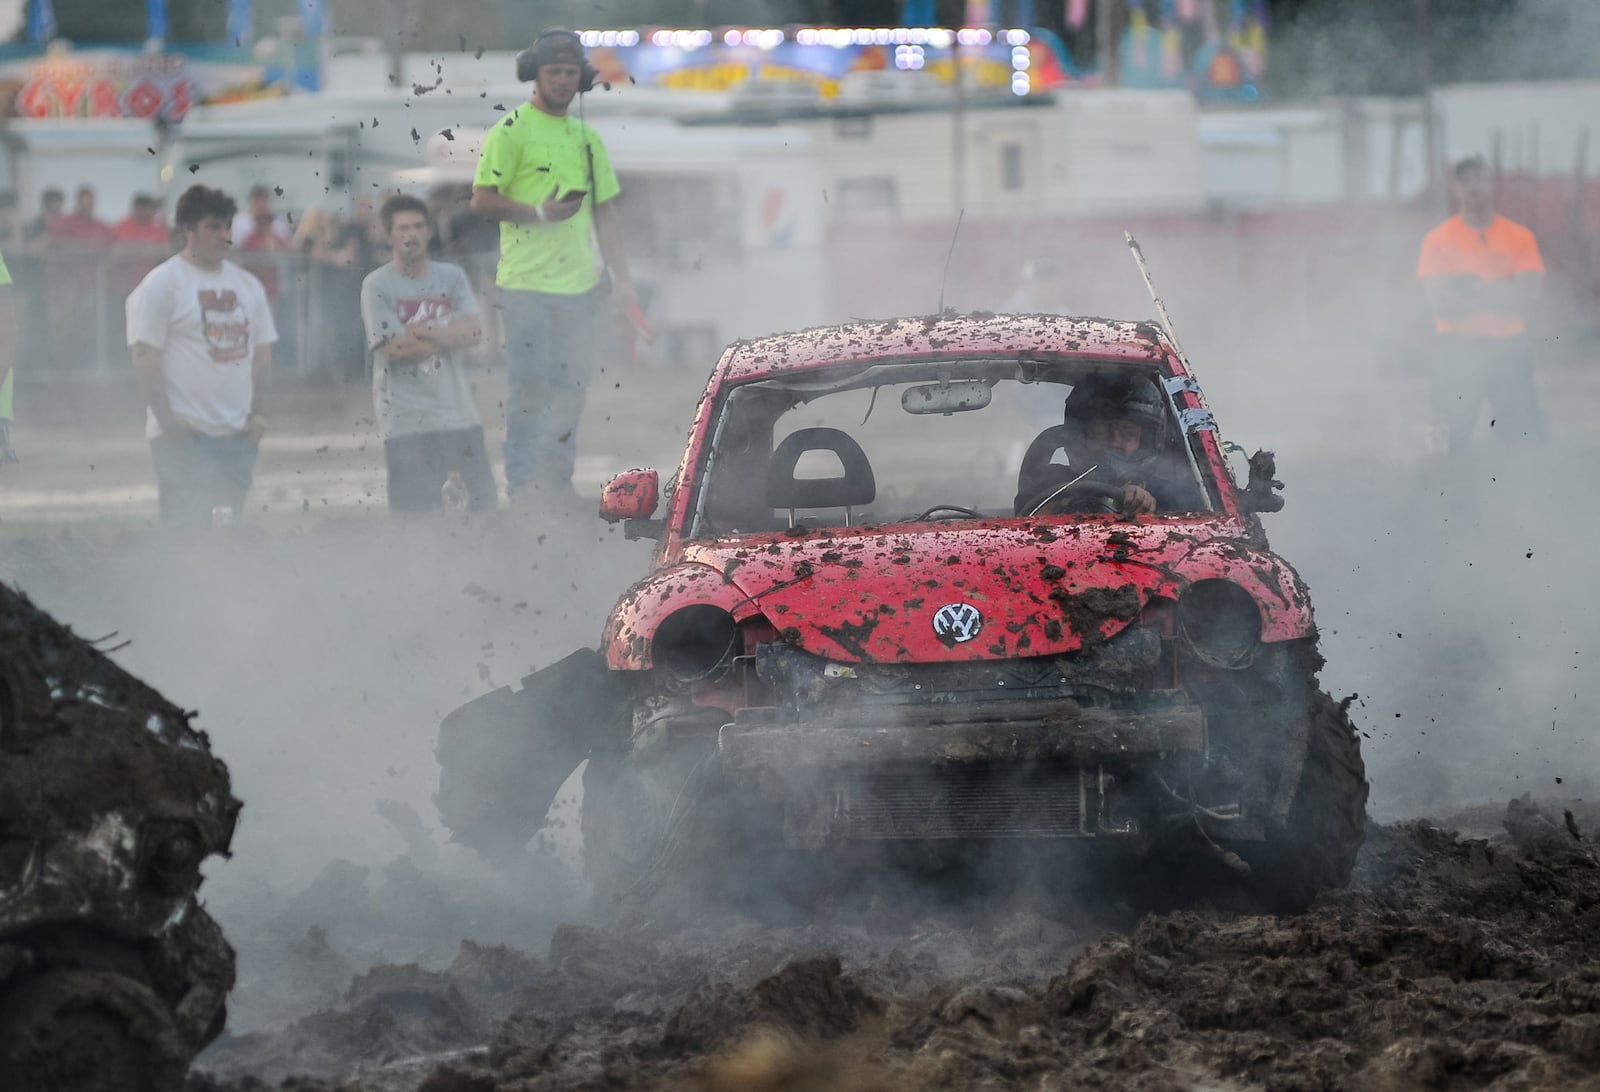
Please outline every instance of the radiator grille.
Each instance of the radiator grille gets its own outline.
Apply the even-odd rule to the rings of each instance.
[[[922,839],[1012,837],[1079,837],[1093,832],[1093,824],[1085,820],[1099,809],[1095,778],[1085,772],[1065,768],[1032,767],[999,771],[980,768],[878,772],[856,775],[844,784],[839,795],[847,837],[854,839]]]

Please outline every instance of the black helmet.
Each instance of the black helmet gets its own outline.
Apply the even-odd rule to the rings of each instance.
[[[1131,456],[1096,446],[1088,455],[1109,470],[1132,474],[1157,454],[1163,444],[1168,418],[1163,396],[1155,384],[1147,378],[1094,373],[1087,376],[1072,388],[1064,404],[1064,424],[1080,431],[1093,421],[1129,420],[1138,424],[1143,434],[1138,452]]]

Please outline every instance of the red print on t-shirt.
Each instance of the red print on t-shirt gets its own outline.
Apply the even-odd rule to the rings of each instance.
[[[403,325],[445,323],[453,317],[453,305],[450,295],[428,295],[416,297],[404,297],[397,300],[397,310]]]
[[[211,359],[217,363],[235,363],[249,356],[249,324],[234,290],[200,290],[198,294],[203,330]]]

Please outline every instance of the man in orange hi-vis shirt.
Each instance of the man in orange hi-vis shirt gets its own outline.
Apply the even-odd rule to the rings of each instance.
[[[1482,157],[1471,157],[1455,166],[1452,187],[1460,212],[1431,231],[1422,242],[1417,273],[1435,318],[1437,341],[1431,382],[1437,424],[1444,430],[1450,452],[1460,452],[1470,440],[1483,401],[1490,403],[1491,424],[1496,433],[1517,440],[1543,441],[1548,422],[1537,400],[1526,318],[1539,293],[1545,271],[1536,238],[1529,229],[1495,213],[1492,180]]]

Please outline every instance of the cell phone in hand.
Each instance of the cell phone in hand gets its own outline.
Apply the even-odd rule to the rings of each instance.
[[[559,195],[557,199],[559,202],[566,203],[575,200],[580,200],[588,195],[588,189],[573,189]]]

